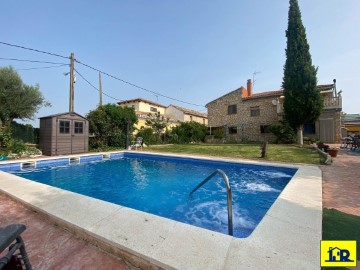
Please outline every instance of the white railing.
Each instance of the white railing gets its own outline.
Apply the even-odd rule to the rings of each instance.
[[[324,110],[333,109],[341,109],[342,107],[342,97],[340,96],[336,97],[325,97],[323,103],[324,101]],[[282,114],[284,112],[283,103],[278,103],[277,106],[277,112],[278,114]]]
[[[342,97],[340,96],[336,97],[325,97],[324,100],[324,109],[341,109],[342,107]]]

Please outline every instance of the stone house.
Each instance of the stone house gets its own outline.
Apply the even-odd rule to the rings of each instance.
[[[207,115],[196,111],[190,110],[173,105],[170,105],[167,107],[158,103],[141,98],[134,99],[121,101],[117,103],[120,106],[125,106],[134,108],[135,112],[138,117],[138,122],[135,126],[138,130],[142,127],[146,127],[146,120],[154,118],[157,113],[160,113],[161,118],[167,125],[169,129],[180,124],[182,122],[191,121],[195,121],[207,125]]]
[[[225,139],[229,141],[270,141],[275,138],[273,134],[269,132],[268,127],[273,124],[283,119],[283,103],[284,101],[283,90],[272,91],[257,93],[252,93],[252,83],[249,79],[247,82],[247,89],[243,86],[220,97],[208,103],[206,106],[208,110],[208,123],[210,130],[219,129],[223,130]],[[331,143],[340,142],[341,136],[340,131],[341,99],[341,95],[336,93],[336,85],[334,79],[334,84],[323,85],[319,85],[318,88],[322,95],[324,102],[324,109],[318,120],[314,123],[308,123],[304,125],[304,136],[320,138],[324,142]]]

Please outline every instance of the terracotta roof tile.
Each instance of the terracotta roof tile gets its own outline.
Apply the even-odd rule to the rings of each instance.
[[[274,91],[270,91],[258,93],[252,94],[252,95],[248,97],[244,97],[243,99],[245,100],[259,98],[265,97],[280,96],[283,94],[283,90],[278,90]]]

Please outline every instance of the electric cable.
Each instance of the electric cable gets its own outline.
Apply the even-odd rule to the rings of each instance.
[[[84,80],[93,88],[99,92],[101,91],[96,87],[89,81],[78,71],[74,68],[75,72]],[[120,101],[120,99],[115,98],[111,96],[104,92],[102,92],[102,94],[108,97],[117,101]]]
[[[64,66],[66,66],[69,64],[60,64],[62,65],[52,66],[40,67],[26,68],[16,69],[17,71],[22,70],[28,70],[43,69],[56,68]]]

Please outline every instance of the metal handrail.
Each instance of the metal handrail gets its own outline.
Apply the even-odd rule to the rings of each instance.
[[[232,194],[230,185],[229,180],[226,174],[222,170],[218,169],[217,169],[205,179],[190,192],[190,196],[198,189],[208,181],[214,176],[218,173],[220,173],[222,176],[225,182],[227,190],[227,199],[228,217],[228,234],[232,236],[233,234],[233,221],[232,202]]]

